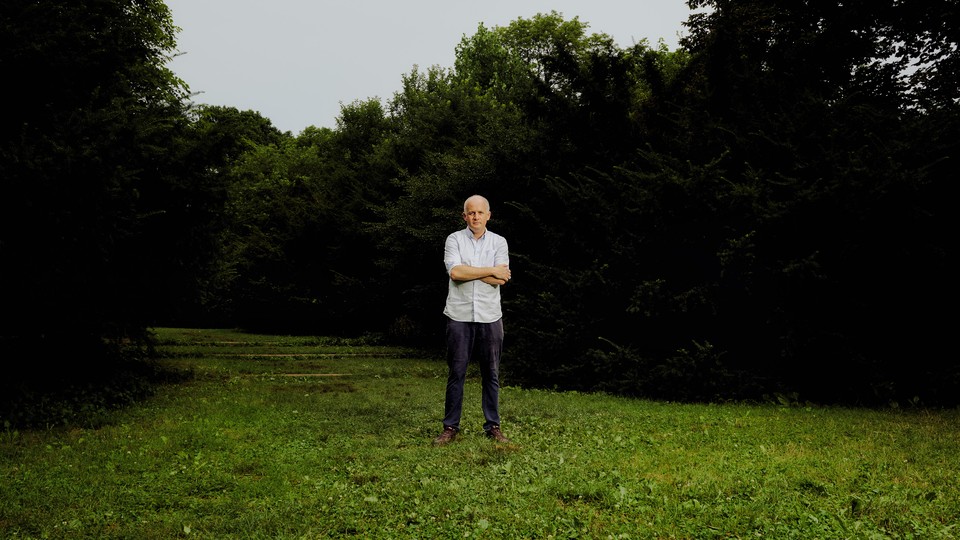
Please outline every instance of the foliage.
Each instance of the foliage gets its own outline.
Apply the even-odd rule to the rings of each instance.
[[[947,319],[939,314],[956,299],[950,271],[957,247],[947,236],[947,191],[958,149],[957,8],[953,0],[820,2],[692,0],[687,36],[676,52],[642,41],[624,49],[580,20],[552,12],[477,31],[457,44],[453,67],[413,68],[390,101],[359,101],[343,106],[335,128],[308,128],[296,136],[280,132],[256,112],[186,104],[189,89],[160,64],[174,45],[169,12],[156,2],[99,2],[91,11],[71,4],[15,2],[3,4],[4,66],[27,85],[15,87],[22,102],[0,140],[5,191],[0,251],[8,318],[3,345],[42,342],[57,334],[62,344],[144,339],[144,325],[161,321],[224,325],[264,331],[372,336],[433,349],[442,346],[442,241],[461,226],[460,204],[477,192],[493,201],[491,229],[508,238],[515,278],[504,289],[508,363],[503,375],[518,385],[695,401],[760,400],[775,394],[814,402],[882,405],[893,403],[957,404],[960,365],[946,354]],[[67,84],[46,84],[63,73]]]
[[[257,113],[226,107],[198,106],[184,111],[183,127],[169,146],[174,155],[172,169],[145,197],[154,209],[139,245],[146,253],[140,256],[150,261],[163,256],[173,256],[173,260],[155,261],[150,265],[150,280],[155,296],[145,303],[151,322],[176,320],[181,324],[195,324],[199,321],[223,321],[223,303],[219,294],[226,271],[224,235],[231,222],[226,210],[230,187],[229,169],[245,151],[261,146],[278,145],[289,136],[281,133],[266,119]]]
[[[923,39],[901,46],[918,26],[905,20],[897,3],[800,6],[789,3],[695,2],[690,6],[709,8],[691,17],[684,48],[673,52],[641,42],[621,51],[605,34],[588,34],[586,24],[551,12],[490,29],[482,25],[459,43],[453,68],[413,69],[384,111],[375,101],[346,106],[337,129],[321,137],[305,133],[295,147],[317,153],[309,172],[293,173],[289,156],[260,166],[263,175],[277,177],[255,197],[244,191],[260,183],[238,162],[235,200],[254,215],[283,223],[275,232],[240,217],[236,287],[230,298],[258,299],[245,310],[292,324],[291,319],[365,329],[369,324],[404,343],[441,344],[439,249],[446,234],[460,227],[459,206],[472,193],[482,193],[494,202],[491,228],[509,238],[516,277],[504,291],[512,379],[525,386],[558,387],[693,400],[755,399],[794,392],[814,401],[877,404],[914,399],[945,404],[958,381],[957,365],[936,353],[947,331],[934,306],[946,282],[951,246],[944,235],[946,164],[956,151],[956,104],[944,95],[952,53],[934,41],[946,35],[940,26],[923,31]],[[340,263],[337,246],[319,246],[320,263],[299,255],[296,238],[328,238],[313,227],[317,216],[334,216],[328,228],[371,257],[373,265],[352,265],[329,292],[311,278]],[[329,187],[335,207],[288,187],[299,184]],[[945,3],[924,5],[925,21],[951,13]],[[283,218],[294,208],[304,219]]]
[[[342,340],[311,336],[244,335],[233,331],[157,329],[164,366],[194,373],[191,381],[162,387],[150,400],[109,415],[98,426],[0,432],[0,536],[84,538],[327,538],[531,538],[562,537],[615,538],[956,538],[960,475],[954,449],[960,441],[956,410],[872,410],[771,404],[697,405],[626,399],[601,394],[503,388],[504,431],[519,444],[509,447],[493,445],[481,435],[478,373],[470,373],[462,436],[452,445],[436,449],[430,442],[440,428],[445,367],[441,360],[408,355],[408,351],[355,344],[344,349]]]
[[[912,26],[900,17],[897,3],[798,6],[774,2],[697,2],[714,10],[694,21],[688,45],[693,58],[689,72],[681,76],[684,117],[678,121],[672,154],[695,163],[711,163],[710,198],[719,203],[705,229],[723,233],[707,249],[723,257],[721,281],[724,302],[717,316],[735,325],[725,328],[726,339],[715,341],[751,370],[794,386],[810,398],[872,403],[921,396],[938,402],[945,394],[944,382],[955,380],[956,367],[932,349],[945,329],[935,314],[951,248],[942,233],[942,191],[947,178],[935,166],[954,153],[922,126],[955,116],[955,103],[939,111],[918,108],[914,97],[923,92],[904,73],[907,60],[891,38]],[[923,7],[928,16],[947,7],[934,2]],[[700,135],[695,142],[686,142],[691,129]]]
[[[375,146],[389,126],[378,103],[368,102],[344,106],[338,130],[305,130],[300,137],[287,139],[276,145],[257,145],[241,155],[229,168],[230,187],[227,211],[229,226],[222,242],[227,252],[221,274],[219,297],[228,304],[222,307],[236,325],[254,329],[314,332],[319,328],[349,334],[364,326],[371,305],[375,305],[376,289],[368,286],[373,262],[362,255],[372,251],[370,238],[362,234],[364,220],[370,219],[368,208],[383,196],[376,170],[378,166]]]
[[[0,171],[4,194],[0,208],[0,297],[4,306],[2,347],[9,348],[28,344],[34,355],[46,361],[67,344],[92,344],[94,355],[101,339],[138,339],[152,315],[156,299],[166,289],[155,279],[183,261],[177,237],[155,235],[157,228],[172,226],[191,215],[156,195],[168,191],[170,178],[183,170],[180,149],[186,85],[162,65],[176,44],[169,9],[160,1],[38,2],[15,0],[0,6],[0,57],[8,85],[10,108],[0,132]],[[175,202],[190,204],[189,197]]]

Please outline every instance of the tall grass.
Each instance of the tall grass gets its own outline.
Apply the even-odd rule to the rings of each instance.
[[[482,437],[478,374],[471,369],[465,401],[463,434],[453,445],[437,448],[430,444],[441,428],[445,366],[439,359],[419,358],[407,351],[328,339],[245,335],[233,332],[158,329],[165,367],[193,374],[187,381],[162,387],[151,399],[116,412],[102,426],[0,433],[0,535],[4,538],[693,538],[957,538],[960,519],[960,414],[955,410],[868,410],[767,405],[694,405],[651,402],[597,395],[503,388],[502,397],[503,430],[516,444],[499,446]]]

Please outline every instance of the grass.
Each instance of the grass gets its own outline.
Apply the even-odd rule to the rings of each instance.
[[[504,431],[516,445],[496,445],[482,437],[478,374],[471,370],[464,409],[464,432],[454,444],[436,449],[430,442],[440,431],[445,364],[404,350],[333,339],[245,335],[229,331],[158,329],[165,366],[193,374],[184,382],[162,386],[150,400],[111,413],[109,420],[94,428],[71,427],[0,433],[0,537],[7,538],[465,538],[889,538],[948,539],[960,536],[960,411],[847,409],[772,405],[699,405],[650,402],[600,395],[503,388],[501,398]]]

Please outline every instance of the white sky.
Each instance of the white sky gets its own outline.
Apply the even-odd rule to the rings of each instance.
[[[401,87],[401,78],[417,67],[423,71],[432,66],[453,67],[456,46],[464,35],[472,37],[481,22],[488,28],[504,26],[517,19],[557,10],[567,21],[576,17],[588,26],[588,33],[608,33],[620,47],[628,47],[645,38],[654,46],[662,39],[670,50],[675,49],[690,12],[683,0],[251,0],[166,0],[176,26],[182,28],[177,38],[179,54],[168,66],[188,84],[196,102],[257,111],[279,129],[297,134],[308,125],[334,128],[342,104],[375,98],[386,104]]]

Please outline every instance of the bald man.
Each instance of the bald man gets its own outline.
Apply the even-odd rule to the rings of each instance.
[[[501,433],[499,407],[499,368],[504,336],[503,328],[500,289],[511,280],[507,240],[486,228],[491,216],[489,200],[479,195],[473,195],[464,202],[463,217],[467,227],[449,235],[445,241],[444,262],[449,277],[447,298],[444,313],[447,318],[446,336],[448,372],[442,433],[433,442],[437,445],[444,445],[454,441],[460,430],[465,377],[468,363],[476,360],[480,370],[482,383],[482,409],[485,419],[483,428],[487,437],[499,443],[511,442]]]

